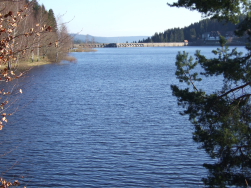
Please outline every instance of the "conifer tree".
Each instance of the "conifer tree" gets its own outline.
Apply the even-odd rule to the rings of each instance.
[[[246,187],[251,184],[251,103],[250,99],[251,93],[251,49],[250,45],[251,33],[251,22],[250,13],[248,10],[250,6],[249,1],[241,0],[224,0],[220,1],[216,0],[205,1],[197,0],[181,0],[170,5],[176,7],[184,7],[193,10],[197,10],[207,16],[223,20],[237,23],[237,17],[241,14],[245,15],[245,19],[239,25],[235,34],[242,35],[247,32],[249,44],[246,47],[248,51],[245,55],[236,49],[230,50],[226,43],[226,38],[220,37],[220,47],[211,52],[218,57],[209,59],[198,50],[195,54],[195,59],[186,52],[178,52],[176,59],[176,75],[180,82],[185,83],[186,87],[182,85],[171,85],[173,95],[177,97],[178,104],[185,108],[183,115],[189,115],[189,119],[194,126],[193,138],[213,159],[217,159],[215,163],[203,164],[209,171],[208,177],[203,179],[206,186],[211,187],[227,187],[231,186],[240,187]],[[217,77],[219,82],[223,81],[222,88],[211,91],[201,88],[197,85],[205,85],[210,77]]]

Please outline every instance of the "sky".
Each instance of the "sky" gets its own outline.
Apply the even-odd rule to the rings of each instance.
[[[178,1],[170,0],[37,0],[40,5],[44,5],[47,10],[51,9],[54,11],[55,17],[59,19],[59,22],[66,23],[69,33],[87,34],[98,37],[110,37],[133,36],[151,36],[155,34],[155,32],[163,32],[168,29],[180,27],[181,28],[201,20],[201,14],[197,12],[188,10],[184,8],[178,8],[170,7],[166,4]]]

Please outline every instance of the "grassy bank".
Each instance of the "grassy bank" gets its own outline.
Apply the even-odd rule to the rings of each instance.
[[[31,59],[26,61],[20,61],[17,66],[19,70],[20,69],[26,69],[31,67],[44,65],[52,63],[52,62],[47,59],[49,58],[36,58],[32,61]]]
[[[93,48],[77,47],[79,48],[77,48],[71,49],[71,52],[95,52],[98,50]]]
[[[33,62],[31,59],[27,61],[23,61],[19,62],[17,66],[19,70],[20,69],[28,69],[32,67],[44,65],[54,63],[56,63],[51,61],[47,58],[42,58],[43,57],[39,58],[34,58]],[[70,56],[66,56],[62,61],[64,61],[75,62],[78,60],[74,57]]]

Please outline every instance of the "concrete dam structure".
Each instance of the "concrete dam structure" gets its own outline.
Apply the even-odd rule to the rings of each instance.
[[[183,46],[188,46],[188,42],[172,42],[168,43],[100,43],[86,44],[74,45],[74,47],[79,47],[77,46],[92,48],[104,48],[111,47],[115,48],[126,47],[166,47]]]

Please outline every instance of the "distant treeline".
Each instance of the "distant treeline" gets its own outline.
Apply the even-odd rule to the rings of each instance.
[[[142,40],[138,43],[144,42],[142,43],[157,42],[184,42],[182,41],[187,40],[190,42],[195,42],[198,40],[202,39],[203,34],[207,33],[208,32],[216,31],[220,33],[220,34],[224,36],[228,33],[232,32],[236,29],[236,25],[232,23],[226,23],[220,22],[214,19],[205,19],[198,22],[190,25],[190,26],[182,28],[177,28],[169,29],[163,32],[157,33],[157,32],[152,36]],[[239,18],[242,19],[242,17]]]

